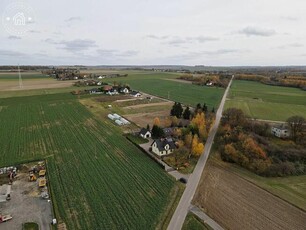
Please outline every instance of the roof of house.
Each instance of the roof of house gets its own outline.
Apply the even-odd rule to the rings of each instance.
[[[174,141],[173,142],[172,138],[168,138],[164,139],[158,139],[153,142],[152,145],[156,142],[158,150],[160,151],[164,151],[165,150],[165,146],[168,145],[169,145],[169,149],[172,150],[176,148]]]
[[[109,85],[105,85],[103,88],[103,90],[107,91],[112,89],[113,87]]]
[[[151,131],[145,128],[142,128],[139,133],[140,134],[144,135],[148,132],[149,132]]]
[[[281,130],[287,130],[290,128],[284,124],[280,125],[271,127],[274,128]]]
[[[135,95],[140,94],[140,92],[134,91],[130,93],[132,94],[130,95]]]
[[[164,133],[166,136],[170,136],[173,135],[174,131],[174,128],[170,127],[171,128],[165,128],[163,129]]]

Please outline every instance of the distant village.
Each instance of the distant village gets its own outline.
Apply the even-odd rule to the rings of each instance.
[[[91,73],[80,73],[80,71],[79,69],[71,68],[55,68],[51,69],[43,70],[42,73],[54,78],[60,81],[73,80],[79,80],[94,79],[98,79],[100,80],[106,78],[111,78],[126,77],[129,75],[127,74],[103,74],[103,75]]]

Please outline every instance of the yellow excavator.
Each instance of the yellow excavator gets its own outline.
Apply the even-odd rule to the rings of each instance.
[[[34,173],[32,172],[30,172],[29,177],[29,181],[31,182],[35,182],[37,179]]]

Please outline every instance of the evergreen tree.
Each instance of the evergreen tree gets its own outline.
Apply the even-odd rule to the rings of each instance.
[[[187,106],[183,114],[183,118],[186,119],[190,119],[191,114],[189,106],[188,108]]]
[[[201,104],[199,102],[196,106],[195,113],[201,113],[203,111],[202,108]]]
[[[181,118],[183,113],[183,108],[181,103],[177,103],[176,116],[177,118]]]
[[[208,108],[206,104],[207,103],[204,103],[203,108],[204,109],[202,109],[205,114],[208,110]]]
[[[149,130],[150,130],[150,125],[148,123],[146,129]]]
[[[170,112],[171,117],[172,116],[175,116],[176,111],[177,103],[175,102]]]
[[[215,113],[215,108],[213,107],[211,112],[214,113]]]
[[[164,135],[163,129],[156,125],[153,125],[152,132],[152,137],[156,139],[163,137]]]

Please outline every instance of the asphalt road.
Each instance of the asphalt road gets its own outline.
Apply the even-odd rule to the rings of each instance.
[[[216,114],[216,119],[211,131],[206,142],[204,151],[199,159],[197,164],[192,174],[189,178],[186,188],[174,213],[167,229],[170,230],[177,230],[182,228],[185,219],[189,210],[190,205],[197,188],[199,182],[210,152],[213,142],[215,136],[217,132],[220,122],[225,102],[229,91],[233,78],[232,78],[224,94],[219,107]]]

